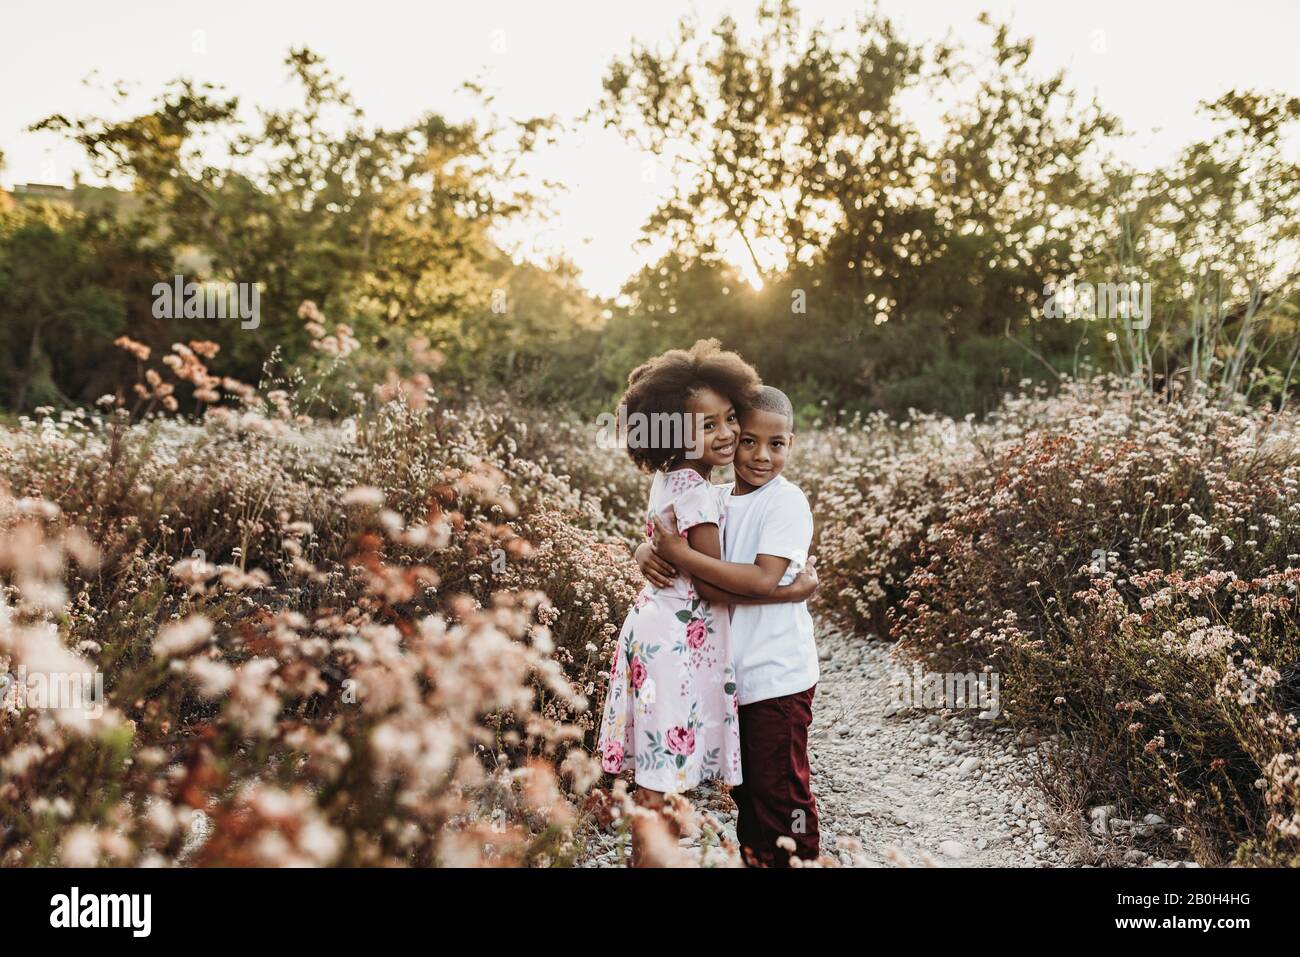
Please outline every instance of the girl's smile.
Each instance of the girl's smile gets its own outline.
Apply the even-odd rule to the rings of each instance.
[[[735,455],[739,433],[738,417],[733,402],[713,389],[703,388],[691,394],[686,403],[691,425],[691,450],[698,450],[698,457],[692,463],[707,470],[731,464]]]

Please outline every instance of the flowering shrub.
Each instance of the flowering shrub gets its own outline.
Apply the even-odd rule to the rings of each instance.
[[[310,383],[266,391],[211,373],[212,343],[179,344],[155,366],[146,346],[120,341],[141,365],[139,386],[92,411],[41,412],[0,436],[0,677],[20,672],[102,677],[103,713],[24,706],[12,681],[0,686],[0,861],[6,864],[566,864],[578,856],[584,819],[622,820],[645,833],[647,859],[686,864],[670,827],[632,805],[623,786],[592,792],[601,770],[590,749],[612,645],[641,580],[628,555],[645,482],[617,452],[596,451],[594,430],[557,412],[519,411],[504,400],[444,401],[432,386],[440,357],[414,339],[407,362],[368,392],[331,383],[351,414],[337,422],[312,419]],[[1159,811],[1201,862],[1300,863],[1300,627],[1295,604],[1300,575],[1300,431],[1294,417],[1216,407],[1197,395],[1166,401],[1120,381],[1100,380],[1014,396],[984,422],[871,417],[803,434],[788,473],[814,500],[823,610],[855,627],[891,632],[905,652],[939,671],[999,671],[1005,718],[1059,736],[1049,756],[1086,799]],[[303,307],[322,355],[344,364],[359,347],[346,329]],[[672,827],[685,834],[721,830],[685,803],[675,802]],[[711,844],[699,863],[736,864],[735,847]]]
[[[105,397],[106,412],[43,412],[0,437],[0,573],[0,673],[102,674],[105,711],[91,720],[81,710],[20,707],[16,686],[6,686],[0,717],[0,857],[5,864],[388,865],[566,863],[575,857],[576,802],[600,773],[584,742],[604,687],[598,677],[640,579],[601,501],[519,453],[516,439],[529,429],[502,409],[443,407],[419,375],[386,378],[342,424],[316,423],[301,411],[300,395],[261,391],[208,372],[212,344],[177,345],[161,369],[149,367],[149,349],[125,340],[143,368],[132,411],[122,398]],[[319,312],[304,308],[331,357],[356,349],[344,326],[327,336]],[[198,419],[157,418],[180,407],[190,386]]]
[[[1300,863],[1300,735],[1298,731],[1300,633],[1294,598],[1300,575],[1300,432],[1294,418],[1215,406],[1195,395],[1169,402],[1117,381],[1065,384],[1057,396],[1021,395],[984,423],[963,425],[950,442],[941,437],[952,424],[925,419],[855,436],[856,448],[820,487],[822,591],[832,611],[852,620],[888,618],[903,649],[937,671],[997,671],[1001,674],[1002,712],[1015,721],[1062,734],[1059,773],[1079,775],[1089,798],[1105,804],[1116,799],[1164,816],[1201,862]]]
[[[819,516],[815,551],[824,580],[816,598],[820,607],[849,627],[883,632],[887,628],[886,611],[905,596],[904,582],[912,566],[915,550],[925,531],[938,516],[943,488],[979,451],[973,443],[958,438],[972,426],[914,413],[909,420],[897,424],[882,414],[856,418],[850,423],[799,435],[787,475],[808,494]]]

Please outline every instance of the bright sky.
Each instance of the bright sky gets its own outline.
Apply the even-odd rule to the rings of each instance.
[[[708,25],[725,11],[745,20],[757,2],[658,0],[650,4],[597,0],[459,0],[455,2],[228,0],[220,4],[190,0],[58,0],[14,5],[4,11],[5,38],[0,68],[0,149],[7,159],[0,186],[32,181],[70,184],[74,169],[85,171],[79,152],[52,136],[27,133],[25,127],[46,115],[102,112],[106,95],[81,83],[95,69],[103,81],[127,80],[139,93],[139,106],[177,75],[220,84],[247,105],[285,103],[286,82],[281,60],[291,45],[309,45],[342,75],[372,122],[399,125],[430,109],[463,119],[469,104],[453,92],[463,80],[479,77],[498,93],[498,109],[507,115],[576,117],[596,100],[607,63],[627,50],[633,37],[652,43],[667,41],[679,16],[693,12]],[[1094,0],[1086,5],[1044,0],[881,0],[880,6],[913,41],[974,35],[976,13],[985,9],[1036,39],[1035,70],[1042,75],[1064,66],[1074,86],[1120,116],[1135,136],[1128,159],[1159,163],[1206,130],[1195,118],[1196,104],[1235,87],[1300,93],[1300,63],[1293,46],[1300,33],[1300,2],[1285,0]],[[526,256],[559,249],[577,263],[588,289],[609,296],[644,262],[632,244],[666,184],[647,174],[643,158],[611,134],[596,131],[535,159],[531,171],[567,183],[550,225],[501,237]],[[804,19],[835,23],[850,20],[866,6],[841,0],[803,0]]]

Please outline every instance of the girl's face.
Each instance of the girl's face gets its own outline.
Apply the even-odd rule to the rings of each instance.
[[[686,402],[688,455],[686,464],[709,469],[725,466],[733,462],[739,433],[737,412],[731,400],[710,388],[702,388],[691,394]]]

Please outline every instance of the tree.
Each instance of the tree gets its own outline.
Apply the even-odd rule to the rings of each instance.
[[[341,82],[311,50],[297,48],[285,61],[302,94],[301,105],[278,111],[259,111],[257,124],[242,123],[237,100],[223,97],[213,86],[180,79],[169,86],[150,111],[124,121],[50,116],[33,127],[68,134],[84,149],[97,174],[129,183],[141,202],[141,219],[174,258],[196,250],[207,263],[204,278],[259,285],[264,315],[256,329],[244,330],[236,323],[169,329],[159,347],[189,335],[216,340],[225,348],[223,368],[254,381],[265,356],[275,348],[290,358],[306,353],[307,337],[297,316],[298,304],[310,298],[330,317],[355,323],[362,335],[390,335],[400,328],[439,335],[447,348],[463,330],[463,317],[486,304],[492,285],[485,265],[502,257],[486,234],[492,225],[530,208],[535,199],[520,184],[514,164],[550,123],[544,119],[450,123],[433,112],[397,129],[372,128]]]
[[[1112,239],[1087,266],[1088,274],[1112,280],[1138,279],[1151,283],[1153,304],[1150,323],[1098,322],[1096,351],[1111,367],[1144,377],[1152,388],[1180,379],[1228,397],[1240,392],[1282,402],[1293,385],[1300,352],[1300,166],[1288,159],[1280,136],[1300,118],[1300,98],[1286,95],[1231,91],[1203,107],[1216,125],[1215,137],[1189,145],[1169,168],[1143,172],[1127,170],[1114,176],[1108,226]]]
[[[631,142],[670,161],[679,178],[674,192],[645,225],[646,237],[670,245],[677,260],[718,260],[738,241],[765,289],[746,335],[763,349],[764,368],[820,388],[836,404],[897,407],[904,402],[954,411],[994,403],[1010,377],[1054,372],[1052,360],[1072,356],[1080,331],[1041,322],[1035,312],[1046,279],[1071,269],[1087,255],[1085,224],[1104,191],[1103,180],[1084,171],[1115,123],[1093,104],[1081,105],[1059,73],[1040,81],[1026,70],[1032,44],[981,18],[990,35],[990,55],[980,60],[947,45],[913,46],[878,12],[843,30],[804,28],[791,2],[763,5],[751,32],[726,17],[707,33],[684,19],[672,50],[638,48],[609,66],[598,111]],[[948,106],[942,140],[927,143],[903,108],[904,96],[915,91]],[[952,395],[923,384],[940,361],[963,382]],[[993,348],[973,344],[995,336],[1005,341]],[[807,308],[797,313],[790,305],[801,297]]]
[[[26,411],[39,405],[87,404],[112,387],[123,365],[115,355],[105,363],[113,339],[124,332],[136,334],[142,324],[149,321],[147,291],[162,263],[139,229],[104,215],[85,215],[54,203],[18,207],[0,216],[0,402],[11,409]]]

